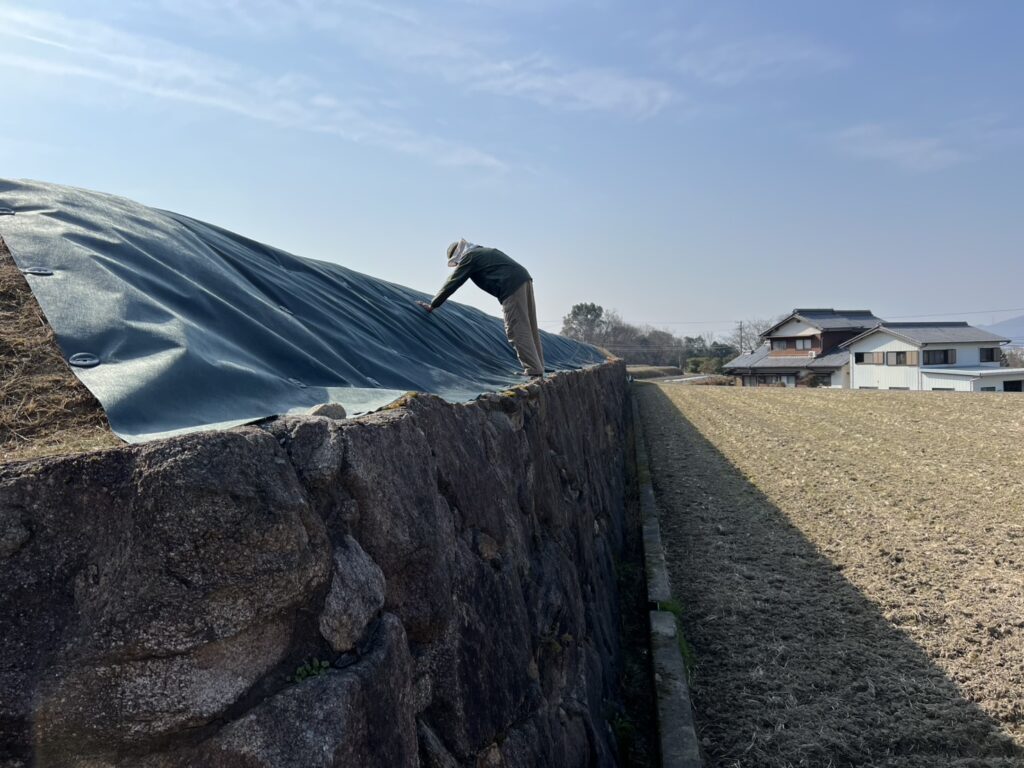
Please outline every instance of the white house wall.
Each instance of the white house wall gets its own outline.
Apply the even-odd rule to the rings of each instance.
[[[851,387],[855,389],[864,388],[890,389],[895,388],[920,389],[919,369],[915,366],[896,366],[855,364],[855,352],[918,351],[918,347],[912,344],[885,334],[878,333],[850,345]]]
[[[974,388],[980,391],[981,387],[995,386],[997,391],[1004,391],[1004,383],[1012,381],[1019,382],[1024,382],[1024,375],[1019,370],[1014,373],[1003,376],[986,376],[979,379]]]
[[[924,347],[925,350],[955,349],[957,354],[957,360],[956,365],[960,367],[988,367],[997,368],[1001,365],[998,361],[991,363],[980,363],[980,351],[982,347],[997,347],[997,344],[993,344],[981,345],[977,343],[971,344],[961,344],[931,344]],[[926,370],[930,366],[924,366]]]
[[[973,390],[980,389],[979,383],[972,377],[946,374],[942,374],[924,369],[922,373],[922,389],[926,390],[945,389],[962,392],[972,392],[972,383],[974,383]],[[986,382],[984,386],[993,386],[992,382]]]
[[[990,376],[978,377],[959,375],[945,374],[926,368],[922,372],[922,389],[929,390],[951,388],[955,391],[968,392],[972,391],[979,392],[985,387],[994,387],[997,392],[1004,392],[1004,383],[1008,381],[1024,381],[1024,374],[1019,372],[1011,373],[1001,376]]]

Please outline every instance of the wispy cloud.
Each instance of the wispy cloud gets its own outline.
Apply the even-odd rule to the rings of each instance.
[[[671,88],[659,81],[627,76],[612,70],[600,69],[562,70],[551,60],[539,54],[514,61],[506,61],[479,67],[470,73],[463,73],[464,80],[471,89],[506,95],[529,98],[540,104],[575,111],[599,110],[622,113],[641,120],[655,115],[677,98]]]
[[[936,136],[915,136],[897,133],[890,128],[878,123],[864,123],[848,127],[834,135],[834,142],[840,150],[853,156],[885,161],[911,172],[926,172],[940,170],[963,162],[967,157],[963,152],[952,145],[948,139]]]
[[[732,87],[752,83],[823,73],[846,66],[846,56],[820,43],[802,39],[779,36],[741,35],[728,39],[702,25],[682,34],[675,32],[663,32],[656,38],[656,42],[669,66],[681,74],[705,85],[720,87]]]
[[[137,35],[107,25],[57,14],[0,7],[0,39],[7,38],[0,59],[5,67],[47,75],[88,80],[161,99],[171,100],[223,111],[288,128],[335,135],[346,140],[430,159],[441,165],[503,169],[505,164],[487,152],[415,131],[367,112],[369,105],[332,96],[324,86],[311,77],[288,72],[265,74],[220,58],[154,38]]]
[[[575,65],[538,50],[521,51],[493,29],[468,26],[454,12],[445,16],[443,2],[428,9],[394,3],[385,4],[371,0],[259,0],[260,13],[239,0],[165,0],[164,8],[207,29],[244,30],[256,35],[273,34],[300,27],[324,34],[372,62],[411,75],[431,77],[466,91],[520,99],[558,110],[606,112],[637,119],[654,117],[677,98],[673,88],[666,82],[607,67]]]
[[[635,119],[645,119],[655,116],[677,98],[672,85],[658,79],[642,77],[607,67],[573,67],[550,55],[535,51],[519,56],[506,56],[481,53],[481,38],[469,33],[454,33],[450,30],[433,28],[419,21],[394,20],[389,23],[378,19],[361,29],[356,44],[363,46],[369,56],[406,71],[428,72],[468,91],[486,92],[499,96],[525,99],[546,107],[570,111],[595,111],[612,113]]]

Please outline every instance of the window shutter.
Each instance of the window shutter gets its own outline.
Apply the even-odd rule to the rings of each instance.
[[[919,365],[919,351],[909,351],[907,357],[907,364],[911,366],[915,366]]]
[[[884,354],[886,355],[885,364],[889,366],[894,366],[897,364],[896,359],[896,352],[888,352]]]
[[[884,365],[884,352],[873,352],[874,360],[874,364],[879,365]]]
[[[952,365],[956,364],[957,357],[957,353],[955,349],[950,349],[952,350],[948,350],[948,364]]]

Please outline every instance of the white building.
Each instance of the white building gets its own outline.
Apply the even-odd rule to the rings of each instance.
[[[1000,368],[1001,348],[1008,340],[961,322],[936,322],[932,323],[883,323],[839,345],[850,354],[849,387],[856,389],[955,391],[992,391],[1021,392],[1024,385],[1024,368]]]

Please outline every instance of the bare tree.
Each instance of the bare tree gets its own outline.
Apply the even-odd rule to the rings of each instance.
[[[630,364],[673,365],[684,367],[692,358],[698,358],[696,365],[702,364],[705,358],[718,360],[718,364],[735,356],[738,352],[733,345],[723,342],[710,333],[695,337],[679,337],[668,330],[655,328],[649,325],[639,326],[628,323],[614,310],[607,310],[594,303],[575,304],[563,320],[562,335],[599,345]]]
[[[1024,347],[1007,347],[1002,350],[1002,355],[1001,362],[1003,367],[1018,368],[1024,368]]]
[[[724,337],[725,342],[739,349],[741,353],[750,352],[761,345],[760,335],[777,323],[778,319],[766,318],[752,318],[738,321],[733,331]]]

